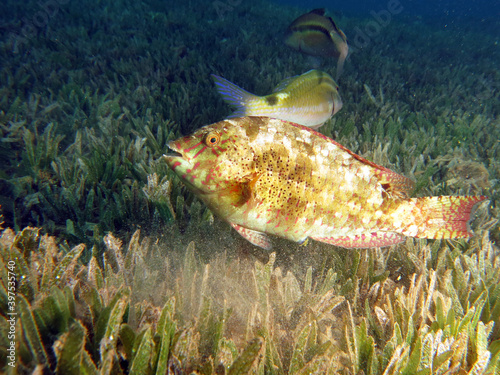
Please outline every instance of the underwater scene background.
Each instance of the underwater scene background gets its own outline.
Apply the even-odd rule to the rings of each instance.
[[[500,189],[500,42],[499,5],[494,2],[438,2],[425,8],[421,2],[400,0],[343,3],[228,0],[201,1],[51,0],[17,2],[8,0],[0,4],[0,223],[0,367],[4,373],[108,373],[293,374],[304,373],[379,374],[500,374]],[[217,92],[210,74],[217,74],[258,95],[269,94],[282,79],[304,73],[317,64],[334,77],[336,61],[313,61],[282,43],[285,30],[294,19],[316,7],[324,7],[346,35],[350,51],[337,85],[344,107],[318,130],[365,158],[417,181],[414,196],[441,195],[485,195],[490,199],[478,207],[471,225],[475,235],[467,240],[437,240],[407,239],[402,245],[353,251],[309,240],[304,246],[273,237],[273,253],[252,246],[212,213],[184,187],[162,159],[168,141],[225,118],[232,112]]]

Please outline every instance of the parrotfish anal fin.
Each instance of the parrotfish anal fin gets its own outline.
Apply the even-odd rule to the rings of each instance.
[[[346,248],[361,248],[384,247],[400,243],[404,240],[404,236],[396,233],[388,232],[377,232],[373,233],[368,233],[354,236],[354,237],[345,236],[341,237],[312,237],[314,240]]]
[[[254,245],[262,248],[266,250],[271,250],[272,246],[268,236],[264,233],[249,229],[241,226],[237,224],[231,223],[231,226],[243,237]]]
[[[397,173],[387,169],[383,168],[384,169],[377,169],[376,173],[379,178],[379,182],[382,186],[386,194],[387,194],[393,198],[406,199],[410,197],[412,192],[415,187],[415,183],[410,179]]]

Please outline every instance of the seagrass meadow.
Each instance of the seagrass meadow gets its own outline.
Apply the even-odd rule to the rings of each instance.
[[[258,95],[269,94],[281,79],[311,70],[309,59],[281,43],[285,28],[305,10],[259,1],[158,1],[104,0],[44,2],[8,0],[0,13],[0,370],[7,374],[309,374],[500,374],[500,120],[499,24],[485,19],[445,27],[435,20],[397,15],[361,48],[354,43],[355,30],[365,30],[372,18],[332,13],[354,48],[338,84],[344,107],[319,130],[364,157],[417,181],[416,195],[486,195],[490,199],[479,206],[471,225],[475,235],[467,240],[406,240],[403,244],[380,249],[348,250],[312,241],[301,245],[273,238],[273,253],[255,248],[217,218],[181,184],[162,159],[168,141],[226,117],[231,111],[216,92],[210,73],[220,75]],[[336,62],[323,61],[322,69],[334,75]]]

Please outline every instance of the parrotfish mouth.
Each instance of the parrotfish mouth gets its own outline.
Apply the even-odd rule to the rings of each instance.
[[[168,142],[167,146],[171,152],[172,150],[173,152],[174,153],[169,152],[168,154],[164,154],[164,156],[182,156],[181,151],[180,153],[180,148],[176,145],[174,141],[169,141],[171,142]]]
[[[181,157],[182,159],[183,155],[182,154],[176,151],[172,151],[170,152],[166,153],[168,154],[163,154],[163,157],[169,159],[167,158],[177,157]]]
[[[172,141],[167,144],[169,149],[169,153],[163,154],[163,158],[171,170],[181,179],[182,183],[186,185],[195,195],[201,196],[212,193],[214,192],[205,189],[197,185],[195,181],[196,176],[191,173],[192,163],[189,158],[187,158],[180,152],[180,148],[176,146],[174,142]]]
[[[176,144],[172,141],[170,141],[167,145],[168,149],[169,147],[169,152],[163,155],[163,157],[169,167],[175,172],[176,172],[176,168],[186,161],[183,154],[180,152],[180,148],[176,146]]]
[[[175,160],[180,161],[180,159],[185,159],[181,149],[182,148],[173,141],[171,141],[166,144],[169,150],[169,152],[168,153],[163,155],[163,156],[169,165],[175,161]]]

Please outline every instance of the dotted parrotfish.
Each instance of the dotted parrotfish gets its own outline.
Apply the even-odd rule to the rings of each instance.
[[[246,91],[225,79],[216,75],[212,75],[218,91],[226,102],[235,107],[236,111],[228,118],[248,116],[266,116],[296,123],[317,129],[341,109],[342,103],[337,84],[329,74],[318,70],[311,70],[301,75],[287,78],[277,85],[272,94],[264,96],[258,96]]]
[[[217,215],[226,221],[241,235],[255,245],[267,249],[271,248],[270,234],[301,243],[308,238],[347,248],[381,247],[399,243],[407,236],[434,239],[463,238],[470,236],[468,224],[474,206],[487,198],[483,196],[445,196],[410,198],[415,183],[409,179],[363,158],[323,135],[309,128],[281,120],[262,117],[244,117],[221,121],[201,128],[192,134],[170,142],[168,146],[174,153],[163,156],[168,165],[193,192]]]

